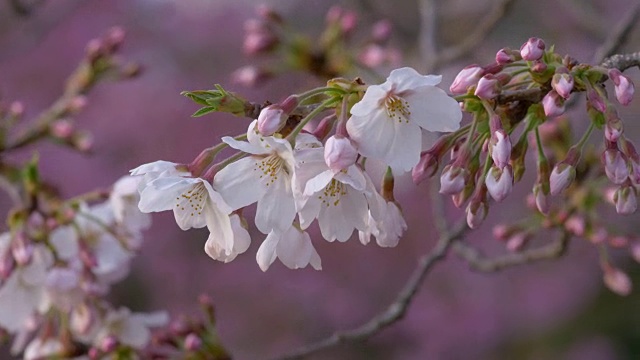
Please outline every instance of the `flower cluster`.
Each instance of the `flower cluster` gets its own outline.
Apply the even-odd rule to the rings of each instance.
[[[138,179],[127,176],[116,182],[106,201],[91,205],[81,200],[72,201],[49,214],[34,212],[25,219],[15,219],[11,232],[0,234],[0,310],[0,326],[11,334],[16,335],[12,349],[15,354],[23,351],[26,359],[82,354],[82,347],[92,347],[93,353],[110,353],[117,350],[123,351],[127,348],[144,349],[150,341],[149,327],[164,325],[167,319],[165,314],[133,314],[127,307],[115,308],[104,299],[111,285],[128,275],[130,262],[141,243],[141,231],[150,226],[150,217],[137,209],[138,196],[137,187]],[[32,333],[38,329],[45,329],[34,337]]]
[[[366,87],[362,83],[335,80],[326,87],[291,96],[280,103],[266,106],[249,126],[246,135],[222,138],[222,144],[206,150],[188,165],[159,161],[141,166],[131,171],[132,175],[141,177],[139,209],[144,212],[172,210],[181,229],[208,227],[210,234],[204,249],[213,259],[228,262],[248,249],[250,240],[242,213],[244,207],[257,203],[255,225],[266,237],[257,252],[257,262],[262,270],[267,270],[277,257],[289,268],[300,268],[309,265],[316,269],[321,269],[321,261],[306,230],[316,219],[323,238],[329,241],[347,241],[357,230],[362,244],[367,244],[373,235],[380,246],[395,246],[407,227],[400,208],[393,196],[393,176],[412,170],[419,161],[424,142],[421,131],[450,132],[458,129],[462,114],[457,102],[436,86],[441,81],[439,76],[424,76],[409,67],[393,70],[385,83]],[[366,158],[378,160],[388,166],[380,194],[363,165]],[[216,154],[226,145],[238,151],[235,155],[217,164],[212,164]],[[210,93],[194,92],[186,94],[195,99],[217,98],[222,89]],[[311,132],[302,129],[321,113],[327,114]],[[308,111],[303,118],[292,115],[297,111]],[[299,121],[290,125],[291,118]]]

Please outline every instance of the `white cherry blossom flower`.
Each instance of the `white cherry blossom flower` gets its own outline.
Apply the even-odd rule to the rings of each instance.
[[[233,260],[237,255],[245,252],[248,248],[251,241],[250,236],[246,228],[242,225],[242,221],[239,215],[233,213],[230,217],[231,226],[233,233],[233,239],[231,247],[227,247],[230,245],[221,244],[219,239],[212,235],[210,235],[205,244],[205,252],[212,258],[227,263]]]
[[[143,179],[141,176],[123,176],[114,183],[109,199],[114,212],[115,219],[118,223],[123,225],[125,229],[133,235],[139,236],[139,232],[149,228],[151,224],[151,216],[139,210],[138,205],[140,198],[138,188]]]
[[[117,310],[112,310],[107,314],[95,336],[93,343],[97,345],[103,340],[109,336],[113,336],[121,343],[132,347],[136,349],[142,349],[147,346],[151,338],[151,333],[149,329],[151,327],[164,326],[168,321],[168,314],[161,312],[148,314],[140,313],[132,313],[128,308],[120,308]]]
[[[392,71],[386,82],[380,85],[369,86],[362,100],[354,105],[351,110],[351,117],[347,123],[347,131],[363,156],[381,160],[392,168],[395,174],[408,171],[418,163],[421,150],[421,128],[433,132],[449,132],[458,130],[462,115],[458,102],[450,97],[442,90],[435,86],[441,82],[441,76],[421,75],[412,68],[406,67]]]
[[[266,271],[277,257],[286,266],[291,269],[303,268],[310,264],[315,270],[321,270],[321,261],[319,256],[312,244],[310,236],[305,231],[299,230],[296,226],[292,226],[284,232],[274,231],[270,232],[258,250],[256,257],[258,264],[262,271]]]
[[[372,183],[368,184],[369,191],[372,195],[369,196],[370,210],[368,214],[367,227],[364,231],[359,231],[359,239],[363,245],[369,244],[371,236],[374,236],[378,245],[382,247],[394,247],[398,245],[399,240],[407,229],[407,225],[400,209],[396,203],[392,201],[387,201],[377,192]]]
[[[62,358],[64,354],[64,348],[62,343],[56,338],[52,337],[45,339],[38,337],[34,339],[26,346],[24,354],[24,360],[35,360],[53,358]]]
[[[168,161],[160,160],[155,162],[144,164],[130,171],[131,176],[142,177],[137,187],[140,193],[148,183],[160,177],[167,176],[184,176],[191,177],[192,175],[186,165],[174,163]]]
[[[296,167],[293,179],[293,187],[296,200],[296,206],[299,216],[301,229],[306,229],[317,218],[322,235],[328,241],[338,240],[342,242],[349,240],[355,228],[363,232],[367,225],[368,204],[365,192],[367,181],[367,175],[356,165],[352,165],[343,170],[332,170],[326,163],[323,148],[308,148],[295,151]]]
[[[223,137],[223,141],[233,148],[240,150],[251,155],[228,165],[216,174],[214,180],[214,186],[233,210],[241,208],[257,202],[257,208],[255,222],[256,226],[262,233],[267,234],[274,230],[282,232],[290,228],[296,213],[292,192],[291,180],[294,169],[294,161],[292,148],[287,140],[273,137],[263,137],[256,131],[256,121],[252,121],[247,133],[247,142],[236,140],[230,137]]]
[[[0,289],[0,326],[12,333],[19,331],[25,326],[32,315],[37,311],[43,312],[50,306],[46,295],[44,286],[49,268],[53,265],[53,257],[49,249],[42,245],[36,245],[34,249],[33,257],[29,264],[15,268],[10,277],[5,281]]]

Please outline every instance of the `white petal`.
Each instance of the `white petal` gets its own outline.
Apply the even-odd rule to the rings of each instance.
[[[165,161],[160,160],[155,162],[144,164],[134,169],[130,170],[131,175],[135,176],[138,175],[142,175],[153,172],[161,173],[170,170],[176,170],[177,163]]]
[[[300,231],[293,226],[282,235],[277,245],[277,256],[284,265],[291,269],[305,268],[309,264],[313,253],[316,253],[311,242],[310,236],[305,231]]]
[[[457,101],[446,94],[443,90],[436,87],[427,86],[422,88],[406,97],[406,99],[409,103],[411,113],[410,120],[428,131],[450,132],[459,129],[462,116],[461,110]]]
[[[266,190],[260,177],[262,174],[257,168],[257,163],[261,159],[256,157],[248,157],[239,160],[227,166],[215,175],[213,188],[220,193],[228,205],[234,210],[251,204],[263,197]]]
[[[337,180],[354,188],[355,190],[362,191],[366,188],[366,179],[364,173],[358,165],[352,165],[346,169],[346,173],[344,172],[335,173],[334,178]]]
[[[420,157],[422,136],[419,127],[412,123],[396,122],[395,127],[395,137],[389,149],[387,154],[383,157],[383,161],[392,168],[394,174],[399,175],[411,170],[419,161]]]
[[[215,243],[215,248],[216,247],[221,249],[225,255],[229,254],[233,251],[234,233],[232,229],[230,220],[228,215],[222,212],[213,204],[209,204],[205,209],[205,216],[207,227],[210,232],[207,242],[210,246],[214,246],[212,243]]]
[[[255,222],[256,226],[262,233],[267,234],[273,230],[283,231],[289,228],[295,217],[296,211],[290,181],[284,175],[280,175],[277,180],[270,184],[266,193],[258,202],[257,206]]]
[[[386,112],[382,107],[367,116],[352,116],[347,123],[347,130],[351,138],[357,146],[358,150],[363,156],[381,159],[388,153],[395,136],[395,128],[393,122],[388,116]]]
[[[375,111],[379,111],[383,107],[383,102],[387,95],[390,88],[390,84],[386,83],[381,85],[373,85],[368,87],[365,94],[361,100],[352,107],[350,113],[354,116],[361,117],[370,115],[371,112]]]
[[[271,152],[264,148],[250,143],[245,141],[240,141],[228,136],[224,136],[221,140],[228,145],[233,148],[250,154],[259,155]]]
[[[435,86],[441,82],[442,77],[438,75],[422,75],[412,68],[408,67],[393,70],[387,80],[394,85],[393,89],[395,94],[400,94],[404,92],[413,90],[419,87],[426,86]]]
[[[310,196],[325,189],[325,188],[333,179],[334,173],[328,169],[323,172],[319,174],[315,177],[310,179],[306,184],[304,191],[304,196]]]
[[[276,248],[280,239],[281,234],[271,231],[261,245],[257,252],[256,257],[257,262],[260,268],[263,272],[266,271],[275,260],[277,255],[276,254]]]
[[[77,257],[79,251],[78,236],[76,230],[70,226],[60,226],[50,233],[49,240],[50,244],[54,247],[59,258],[67,261]]]

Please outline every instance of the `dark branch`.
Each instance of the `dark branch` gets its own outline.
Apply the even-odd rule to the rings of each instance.
[[[407,310],[424,279],[429,272],[436,263],[444,258],[452,244],[468,229],[464,221],[456,225],[453,230],[442,235],[435,247],[429,252],[419,259],[418,265],[393,303],[389,305],[386,309],[372,318],[364,324],[356,328],[349,330],[336,332],[329,337],[316,343],[304,346],[290,353],[274,359],[299,359],[314,353],[337,345],[349,341],[363,341],[376,334],[383,329],[393,324],[403,318]]]
[[[563,231],[559,238],[553,242],[542,247],[536,248],[492,258],[487,257],[480,253],[478,250],[463,242],[456,242],[453,246],[454,252],[461,258],[468,262],[472,269],[483,272],[493,272],[514,266],[522,265],[543,260],[558,258],[566,252],[571,235]]]

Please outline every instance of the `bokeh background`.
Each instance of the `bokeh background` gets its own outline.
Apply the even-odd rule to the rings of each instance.
[[[60,94],[65,79],[82,57],[86,42],[118,24],[128,31],[123,55],[144,65],[144,75],[132,81],[100,84],[90,95],[86,109],[78,116],[78,126],[95,134],[95,152],[90,157],[48,144],[39,149],[43,176],[70,196],[108,185],[137,165],[161,159],[187,163],[202,150],[218,142],[220,136],[243,133],[250,120],[215,113],[198,119],[190,118],[197,106],[178,94],[181,90],[207,89],[217,82],[257,102],[280,100],[287,95],[321,82],[305,74],[290,74],[251,90],[232,83],[229,74],[238,67],[253,62],[242,53],[243,22],[255,16],[255,2],[212,0],[73,0],[37,1],[30,16],[18,16],[5,0],[0,1],[0,98],[5,101],[22,100],[26,105],[27,119],[48,106]],[[403,204],[409,230],[396,249],[382,249],[375,245],[363,246],[354,238],[345,243],[327,243],[318,237],[313,241],[322,259],[323,270],[288,270],[278,261],[264,274],[254,260],[261,238],[252,226],[253,244],[247,252],[228,265],[213,261],[202,251],[207,231],[180,231],[170,213],[157,214],[130,277],[114,289],[113,301],[137,310],[168,309],[172,315],[196,313],[196,297],[202,293],[211,295],[216,305],[221,340],[233,356],[239,359],[263,359],[325,337],[335,330],[357,326],[388,305],[411,272],[419,256],[435,244],[427,185],[413,186],[409,175],[397,179],[397,199]],[[596,247],[576,238],[564,258],[490,274],[477,273],[452,255],[430,274],[405,319],[364,343],[347,344],[314,356],[322,359],[640,359],[640,291],[622,299],[603,288]],[[489,63],[501,46],[519,47],[528,37],[539,36],[562,52],[588,62],[599,45],[636,0],[518,0],[482,45],[467,58],[440,69],[447,88],[458,70],[469,63]],[[359,0],[339,3],[359,13],[359,24],[365,34],[371,22],[385,17],[395,25],[394,44],[406,54],[405,63],[424,70],[418,57],[420,17],[416,1]],[[438,1],[440,44],[453,44],[468,35],[494,2],[486,0]],[[491,225],[519,219],[527,214],[523,200],[533,181],[529,179],[502,205],[493,208],[484,226],[468,235],[469,241],[491,254],[505,253],[504,246],[491,236]],[[292,23],[292,27],[315,35],[321,31],[326,11],[335,1],[311,0],[266,1]],[[640,119],[640,100],[635,99],[631,106],[619,110],[632,140],[640,136],[635,120]],[[640,267],[625,252],[615,253],[616,263],[631,275],[638,286]],[[638,233],[638,213],[611,223],[620,232]],[[640,26],[636,26],[623,50],[627,52],[640,51]],[[640,85],[640,73],[637,68],[626,73]],[[9,198],[0,194],[0,209],[8,208]],[[575,122],[586,121],[579,103]],[[463,211],[451,208],[451,219],[463,216]]]

